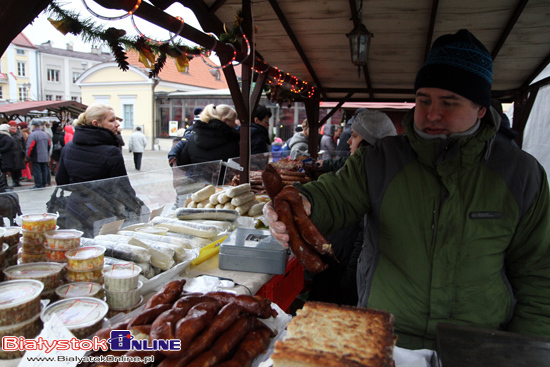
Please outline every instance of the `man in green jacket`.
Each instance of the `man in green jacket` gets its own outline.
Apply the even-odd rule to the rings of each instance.
[[[386,310],[394,315],[398,345],[410,349],[433,348],[437,323],[449,323],[504,330],[534,335],[550,336],[550,204],[548,181],[544,169],[532,156],[508,144],[495,140],[500,121],[499,115],[491,108],[492,60],[486,48],[466,29],[455,34],[442,36],[436,40],[415,81],[416,108],[404,118],[405,135],[385,138],[372,147],[360,148],[338,172],[322,175],[319,180],[299,187],[316,226],[329,234],[362,218],[365,222],[364,240],[357,271],[359,306]],[[269,205],[264,210],[273,234],[281,242],[288,242],[287,230]]]

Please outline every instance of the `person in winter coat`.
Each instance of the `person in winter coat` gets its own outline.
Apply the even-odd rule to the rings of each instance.
[[[195,122],[192,133],[177,159],[178,166],[218,160],[226,161],[230,158],[238,157],[240,153],[239,143],[240,141],[240,134],[235,128],[237,115],[235,110],[231,107],[225,104],[217,105],[211,104],[206,106],[200,116],[200,121]],[[223,166],[218,182],[219,185],[223,184],[224,172]]]
[[[321,157],[323,159],[331,159],[337,157],[337,141],[342,133],[342,127],[337,125],[325,125],[324,132],[320,142],[319,150],[324,152]]]
[[[309,156],[308,149],[309,125],[307,119],[304,119],[302,125],[303,131],[295,134],[290,140],[289,144],[290,152],[290,159],[295,159],[300,156]]]
[[[63,147],[65,146],[63,128],[58,124],[54,124],[51,129],[54,131],[52,141],[52,149],[50,167],[51,165],[51,175],[55,175],[57,171],[57,167]]]
[[[272,144],[272,158],[273,162],[275,162],[283,157],[282,156],[283,141],[281,138],[277,137]]]
[[[11,172],[12,180],[12,186],[17,187],[21,186],[20,182],[22,175],[22,170],[26,169],[25,154],[25,148],[26,146],[24,137],[22,133],[19,129],[16,121],[12,120],[9,123],[9,128],[10,134],[13,139],[14,143],[13,148],[14,162],[14,166]]]
[[[141,131],[141,127],[135,127],[135,132],[130,136],[129,143],[129,152],[133,154],[135,169],[139,171],[141,169],[141,165],[143,153],[147,144],[147,140],[145,136]]]
[[[398,346],[411,349],[434,348],[436,324],[448,323],[550,337],[550,191],[546,171],[534,157],[504,142],[494,139],[500,124],[499,114],[491,108],[492,58],[484,45],[467,30],[461,30],[454,34],[443,35],[435,41],[425,63],[418,72],[415,83],[416,107],[403,120],[405,135],[385,138],[372,147],[360,148],[337,173],[321,175],[318,181],[299,186],[305,206],[309,208],[311,219],[323,233],[329,234],[361,219],[365,221],[366,227],[357,273],[359,306],[385,310],[394,315]],[[273,235],[281,242],[288,242],[287,229],[267,203],[263,210]]]
[[[34,119],[31,124],[33,129],[26,142],[26,156],[32,163],[32,173],[34,177],[35,185],[32,189],[44,188],[47,183],[49,174],[48,169],[48,164],[50,160],[49,152],[50,152],[51,141],[49,135],[41,129],[40,122]]]
[[[15,161],[13,149],[15,143],[9,132],[9,124],[2,124],[0,127],[0,154],[2,161],[1,166],[2,176],[2,180],[4,180],[6,185],[9,188],[7,177],[8,172],[12,173],[15,166]]]
[[[351,136],[351,127],[355,116],[359,113],[365,109],[361,108],[356,110],[354,114],[347,122],[344,127],[339,141],[337,145],[337,151],[340,158],[350,156],[350,147],[348,141]]]
[[[65,145],[73,139],[74,135],[74,126],[69,124],[64,127],[65,134],[64,135],[64,143]]]
[[[261,104],[259,104],[256,110],[253,121],[250,126],[251,141],[250,146],[251,151],[251,155],[265,153],[269,152],[270,148],[270,140],[268,131],[269,125],[269,121],[272,115],[271,110]]]
[[[78,118],[73,140],[66,144],[61,153],[56,179],[57,185],[78,184],[65,187],[72,192],[67,202],[64,228],[74,228],[83,231],[86,238],[96,236],[100,228],[94,224],[109,218],[124,219],[130,222],[138,220],[142,209],[143,203],[137,196],[128,179],[123,157],[118,145],[116,134],[119,124],[111,107],[100,103],[96,103],[89,106]]]

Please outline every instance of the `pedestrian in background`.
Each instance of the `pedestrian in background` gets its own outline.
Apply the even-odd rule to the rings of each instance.
[[[269,125],[269,121],[272,115],[271,111],[263,105],[259,104],[256,110],[254,118],[250,126],[250,130],[251,138],[250,146],[251,154],[256,154],[265,153],[269,152],[270,144],[269,132],[268,131]]]
[[[14,154],[14,168],[11,172],[13,184],[12,182],[12,187],[17,187],[21,186],[20,181],[22,177],[22,170],[26,169],[25,154],[25,139],[22,133],[19,129],[16,121],[12,120],[9,123],[10,134],[14,142],[13,152]]]
[[[71,125],[69,124],[64,127],[65,134],[64,135],[64,143],[65,145],[73,139],[74,135],[74,127]]]
[[[50,147],[50,139],[48,134],[43,131],[40,126],[40,121],[34,120],[31,124],[33,129],[27,140],[26,147],[26,156],[32,163],[32,173],[34,177],[35,185],[32,189],[44,188],[46,186],[48,177],[48,164],[50,159],[49,155]]]
[[[129,144],[129,152],[131,153],[133,152],[134,161],[135,169],[139,171],[141,169],[141,165],[143,153],[147,144],[147,140],[145,136],[141,131],[141,127],[137,126],[134,131],[130,137]]]

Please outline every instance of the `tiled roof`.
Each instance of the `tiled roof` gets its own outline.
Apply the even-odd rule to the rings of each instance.
[[[168,57],[165,65],[159,74],[159,78],[164,81],[184,84],[213,89],[227,89],[228,86],[222,69],[214,69],[204,63],[200,57],[195,57],[190,61],[188,71],[187,73],[179,73],[177,70],[174,59]],[[128,59],[127,60],[130,64],[145,70],[146,69],[143,64],[138,61],[139,57],[138,53],[134,51],[127,52]],[[215,74],[211,73],[212,68],[214,72],[219,70],[220,79],[216,81]],[[209,61],[213,66],[216,62]]]
[[[17,46],[28,47],[26,48],[31,48],[35,49],[36,48],[32,42],[22,33],[19,33],[12,41],[11,43]]]

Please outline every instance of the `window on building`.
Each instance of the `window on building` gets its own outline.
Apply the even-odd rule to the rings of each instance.
[[[25,62],[23,62],[19,61],[18,63],[17,61],[18,76],[26,76],[26,67]]]
[[[25,55],[25,50],[20,49],[16,49],[16,54],[19,55]]]
[[[73,72],[73,82],[74,84],[79,77],[80,77],[81,73],[77,72]]]
[[[0,87],[0,99],[3,99],[3,90],[1,86]]]
[[[28,100],[28,89],[25,87],[19,87],[19,100],[22,101]]]
[[[123,104],[123,111],[124,115],[123,126],[125,128],[133,128],[134,124],[134,105],[132,104]]]
[[[72,96],[71,99],[73,101],[77,101],[78,103],[79,97],[76,97]]]
[[[56,95],[56,101],[62,101],[63,99],[61,95]]]
[[[48,94],[47,93],[45,97],[46,101],[51,101],[53,100],[53,96]]]
[[[47,80],[50,82],[59,82],[59,70],[52,69],[48,69],[47,72]]]

